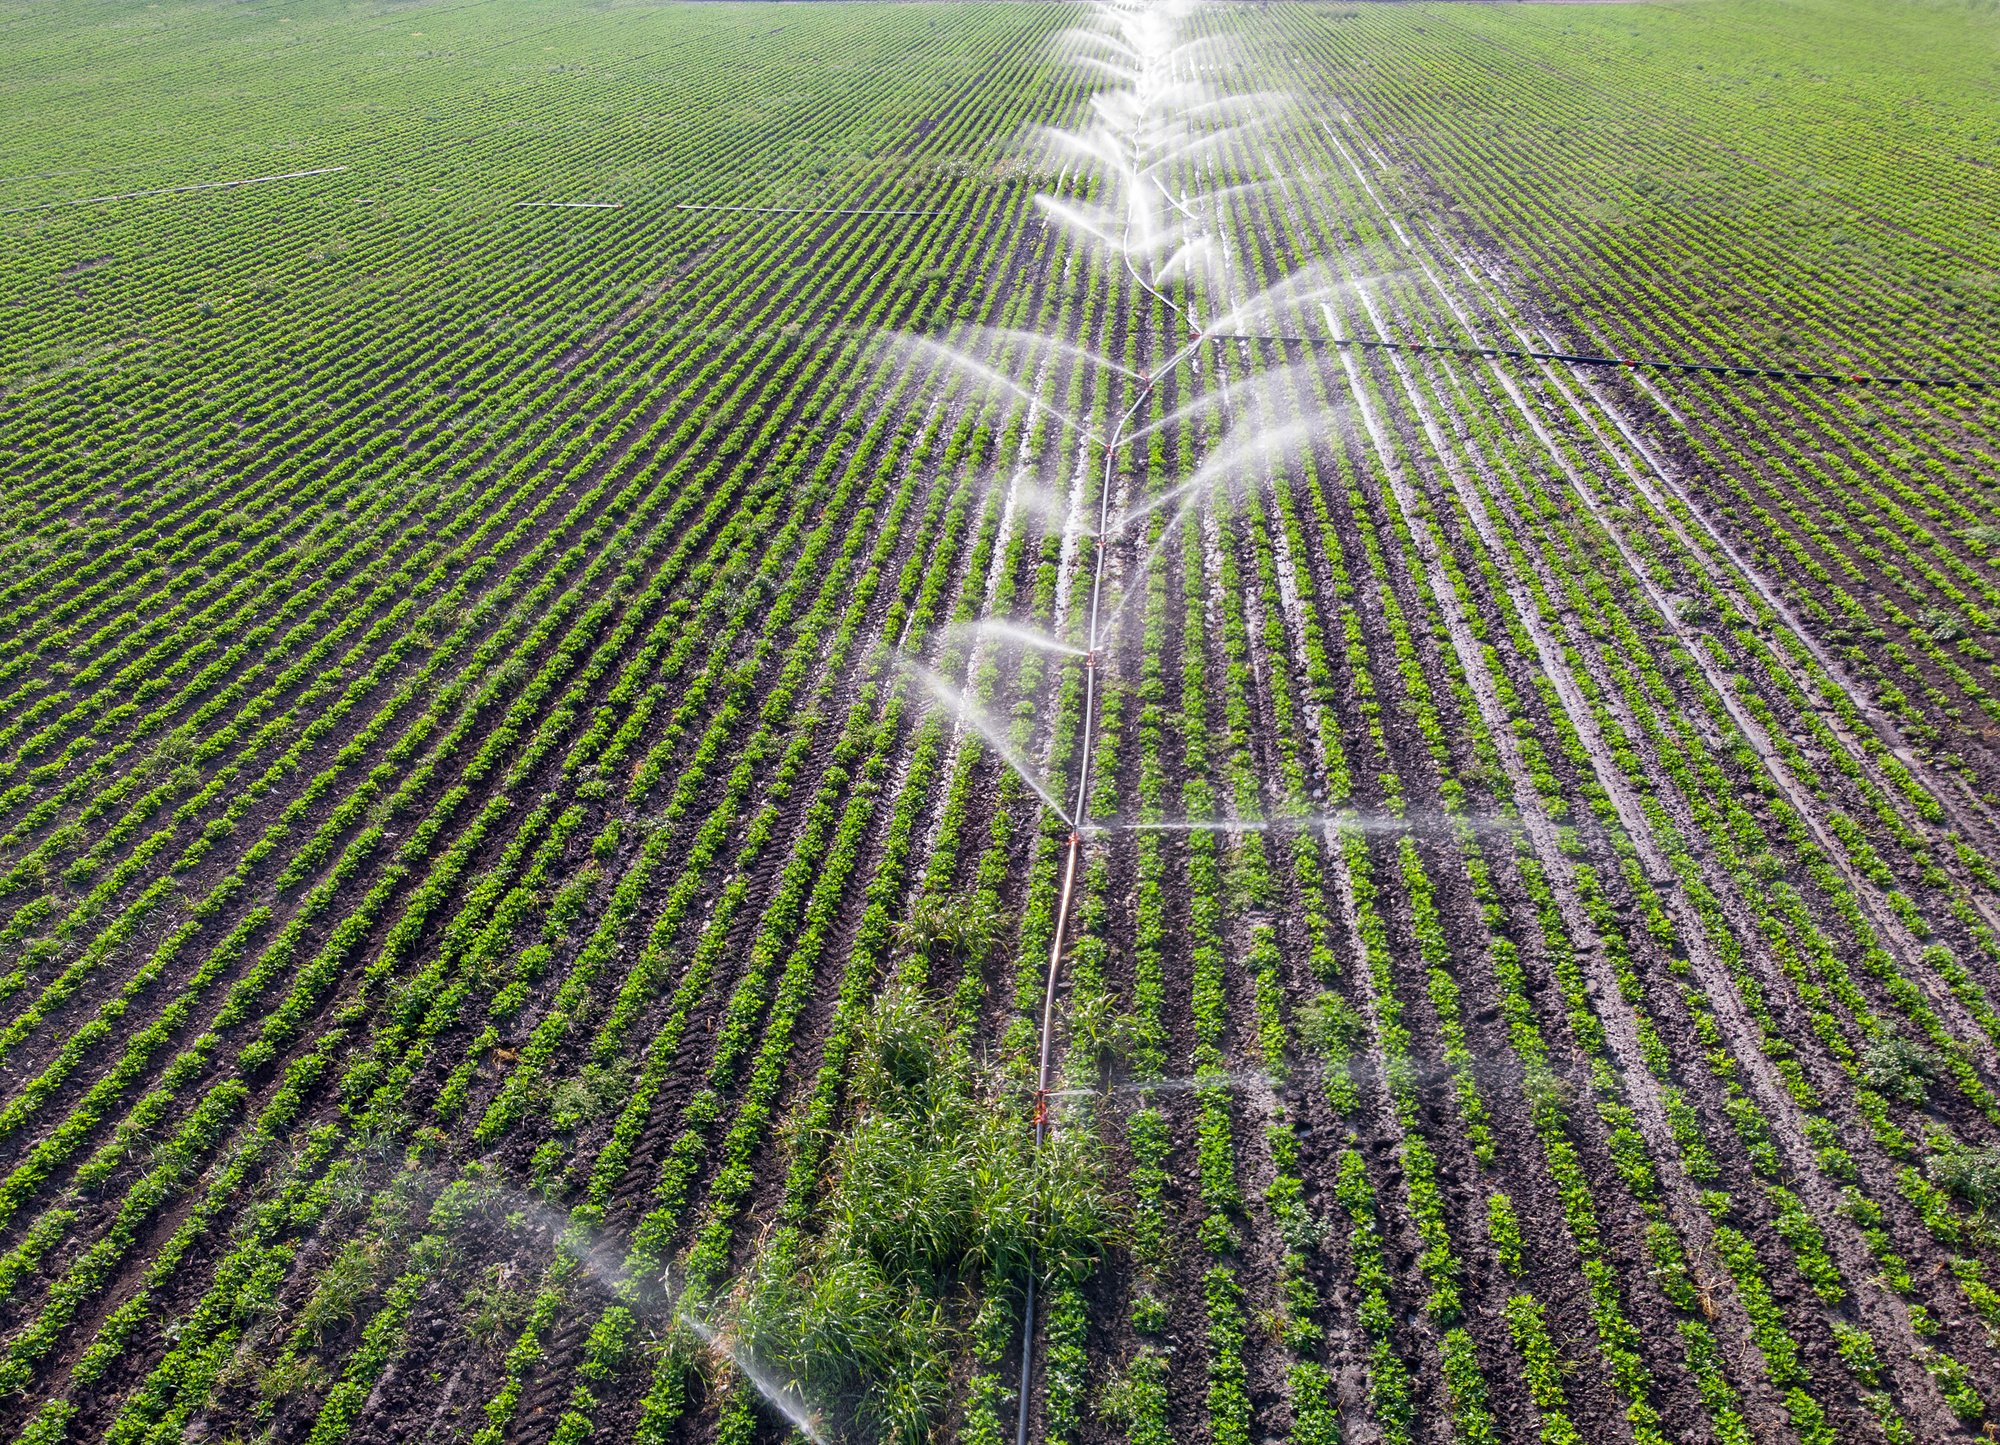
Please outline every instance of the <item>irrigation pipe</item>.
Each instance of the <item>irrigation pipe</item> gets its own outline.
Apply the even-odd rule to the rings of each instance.
[[[343,172],[350,168],[343,165],[258,177],[203,183],[186,186],[138,191],[97,197],[55,201],[0,210],[0,215],[20,214],[76,206],[110,203],[122,200],[183,194],[217,189],[243,187],[293,179]]]
[[[1088,812],[1099,637],[1108,526],[1116,460],[1129,423],[1152,394],[1159,376],[1170,373],[1200,347],[1203,339],[1199,335],[1159,367],[1141,375],[1139,393],[1118,420],[1106,445],[1086,637],[1085,688],[1081,718],[1079,771],[1045,984],[1034,1117],[1034,1147],[1039,1151],[1047,1132],[1055,997],[1083,839],[1091,829]],[[1016,1445],[1026,1445],[1027,1437],[1037,1281],[1031,1268],[1024,1295]]]
[[[1190,340],[1163,363],[1140,374],[1138,393],[1113,426],[1105,447],[1086,634],[1085,691],[1081,714],[1079,768],[1045,983],[1034,1116],[1034,1147],[1038,1152],[1047,1136],[1055,998],[1084,837],[1090,832],[1089,797],[1103,595],[1111,500],[1117,458],[1133,418],[1154,392],[1159,377],[1167,375],[1200,349],[1207,337],[1195,326]],[[1037,1278],[1031,1266],[1024,1294],[1017,1414],[1016,1445],[1027,1445]],[[1187,323],[1187,312],[1160,292],[1141,273],[1130,252],[1132,218],[1128,209],[1120,250],[1128,273],[1145,293]],[[1150,183],[1178,210],[1189,212],[1146,167],[1132,171],[1135,184]]]
[[[1629,358],[1553,351],[1370,339],[1276,334],[1213,333],[1198,339],[1258,341],[1364,350],[1378,350],[1562,362],[1573,365],[1670,371],[1740,377],[1939,388],[1996,389],[2000,382],[1968,377],[1915,377],[1774,368],[1656,358]]]

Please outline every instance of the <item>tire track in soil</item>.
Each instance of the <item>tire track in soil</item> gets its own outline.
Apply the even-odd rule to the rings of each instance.
[[[1425,1069],[1418,1088],[1422,1133],[1438,1159],[1441,1193],[1452,1215],[1451,1232],[1468,1296],[1486,1286],[1486,1307],[1467,1309],[1463,1321],[1483,1344],[1479,1354],[1490,1385],[1489,1403],[1504,1413],[1527,1398],[1500,1315],[1498,1275],[1486,1249],[1483,1219],[1475,1220],[1470,1211],[1484,1193],[1468,1183],[1482,1174],[1467,1146],[1457,1108],[1437,1069]],[[1442,1059],[1444,1052],[1438,1021],[1426,987],[1406,978],[1397,981],[1405,1024],[1415,1023],[1411,1033],[1416,1058]],[[1392,756],[1402,760],[1400,769],[1407,778],[1427,752],[1400,709],[1390,708],[1384,714]],[[1410,914],[1399,890],[1383,889],[1381,897],[1397,899],[1396,907],[1385,912],[1396,958],[1417,959]],[[1267,712],[1259,717],[1260,776],[1281,776],[1274,749],[1275,724]],[[1400,867],[1387,840],[1378,840],[1372,865],[1379,876],[1394,877]],[[1250,637],[1260,637],[1263,601],[1260,591],[1251,588],[1246,607]],[[1467,1012],[1479,1011],[1477,981],[1462,970],[1457,976],[1466,987]],[[1450,889],[1456,873],[1427,859],[1426,866],[1434,880]],[[1414,1256],[1405,1240],[1398,1252],[1400,1268],[1407,1270]],[[1430,796],[1416,805],[1442,814],[1442,803]],[[1252,663],[1267,668],[1274,663],[1253,646]],[[1510,1115],[1504,1107],[1498,1113],[1516,1123],[1526,1114]],[[1405,598],[1405,616],[1421,615]],[[1282,532],[1274,532],[1265,540],[1282,542]],[[1244,575],[1255,575],[1254,558]],[[1275,800],[1266,796],[1267,810]]]
[[[1708,1279],[1721,1276],[1708,1215],[1700,1208],[1693,1184],[1674,1162],[1677,1157],[1660,1092],[1640,1053],[1634,1017],[1612,1003],[1623,996],[1581,901],[1572,866],[1532,783],[1510,721],[1486,672],[1482,650],[1462,611],[1408,480],[1399,470],[1390,483],[1391,493],[1410,530],[1460,668],[1470,683],[1482,720],[1504,763],[1509,794],[1537,862],[1544,870],[1568,934],[1576,944],[1625,1089],[1625,1101],[1634,1109],[1666,1190],[1668,1216],[1698,1271]],[[1758,1363],[1747,1316],[1732,1295],[1715,1322],[1736,1364],[1752,1422],[1763,1439],[1787,1438],[1782,1410]],[[1620,1247],[1622,1274],[1644,1273],[1643,1254],[1633,1242],[1640,1227],[1621,1191],[1614,1199],[1598,1198]],[[1595,1133],[1576,1140],[1590,1149],[1593,1179],[1606,1180],[1616,1177]],[[1552,1001],[1560,996],[1539,949],[1524,951],[1537,965],[1538,996]],[[1463,495],[1468,485],[1440,448],[1450,491]],[[1588,1069],[1572,1041],[1567,1052],[1571,1078],[1588,1078]],[[1668,1307],[1664,1298],[1644,1297],[1649,1312],[1663,1314]],[[1544,1022],[1544,1029],[1564,1038],[1567,1029]],[[1520,614],[1524,598],[1517,591],[1509,600]],[[1682,1400],[1681,1410],[1700,1412],[1699,1404]],[[1659,1364],[1655,1362],[1655,1383],[1663,1383]],[[1533,637],[1533,620],[1523,614]]]
[[[1334,1117],[1323,1093],[1295,1100],[1313,1127],[1300,1130],[1302,1177],[1322,1181],[1333,1177],[1336,1156],[1351,1142],[1368,1162],[1387,1261],[1398,1276],[1395,1293],[1405,1302],[1423,1298],[1428,1288],[1415,1274],[1415,1262],[1423,1250],[1406,1198],[1396,1192],[1404,1134],[1387,1077],[1373,999],[1359,982],[1367,971],[1353,880],[1339,839],[1342,823],[1336,822],[1323,831],[1323,861],[1334,903],[1333,913],[1345,951],[1341,976],[1358,995],[1348,999],[1369,1022],[1374,1041],[1356,1054],[1353,1070],[1363,1103],[1354,1118]],[[1438,1354],[1438,1332],[1428,1315],[1407,1302],[1399,1311],[1407,1341],[1400,1352],[1410,1373],[1417,1416],[1441,1430],[1450,1413],[1443,1405],[1443,1385],[1432,1365]],[[1343,1415],[1362,1421],[1367,1418],[1362,1361],[1373,1347],[1348,1330],[1341,1341],[1348,1366],[1336,1371]],[[1373,748],[1365,730],[1353,723],[1352,703],[1339,711],[1350,757],[1370,756]],[[1319,746],[1322,707],[1309,700],[1313,761],[1324,791],[1329,765]],[[1324,1270],[1316,1281],[1329,1298],[1352,1294]],[[1314,601],[1335,595],[1329,580],[1315,569]],[[1380,801],[1357,787],[1354,804],[1365,812]],[[1371,847],[1371,871],[1379,871],[1384,859]],[[1394,897],[1394,889],[1377,885],[1381,898]],[[1427,1143],[1446,1132],[1427,1130]],[[1315,979],[1304,997],[1320,992]],[[1370,649],[1380,648],[1379,640],[1369,638]],[[1322,538],[1323,547],[1340,545]]]
[[[1385,502],[1393,502],[1409,529],[1426,573],[1425,582],[1438,603],[1453,650],[1480,703],[1483,718],[1510,766],[1508,782],[1518,807],[1535,796],[1512,742],[1512,730],[1503,714],[1495,725],[1498,697],[1484,671],[1484,659],[1421,520],[1414,489],[1368,396],[1369,386],[1358,365],[1342,353],[1351,394],[1355,396],[1378,459],[1378,474],[1386,484]],[[1665,1301],[1634,1292],[1633,1279],[1645,1273],[1633,1240],[1636,1227],[1622,1194],[1607,1198],[1600,1189],[1595,1203],[1612,1244],[1606,1252],[1616,1261],[1629,1302],[1663,1310]],[[1581,940],[1592,936],[1579,928],[1582,918],[1569,872],[1550,865],[1550,859],[1561,857],[1550,830],[1537,831],[1529,826],[1538,859],[1544,864],[1572,935]],[[1540,1296],[1548,1303],[1562,1305],[1576,1343],[1598,1355],[1597,1333],[1576,1283],[1581,1273],[1556,1278],[1561,1287]],[[1616,1177],[1595,1133],[1578,1129],[1572,1141],[1584,1151],[1594,1183]],[[1525,949],[1523,958],[1540,967],[1531,976],[1542,998],[1556,997],[1547,957],[1538,949]],[[1677,1362],[1654,1354],[1648,1362],[1656,1389],[1664,1390],[1681,1382]],[[1623,1409],[1607,1397],[1600,1406],[1599,1429],[1624,1434]],[[1681,1414],[1702,1409],[1688,1400],[1656,1399],[1657,1406],[1676,1406]],[[1536,1170],[1532,1194],[1547,1199],[1550,1183]],[[1662,1341],[1645,1336],[1641,1346],[1651,1352],[1661,1349]],[[1567,1029],[1557,1026],[1554,1037],[1566,1038]],[[1576,1054],[1570,1054],[1573,1068],[1579,1064]],[[1545,1034],[1551,1031],[1546,1020],[1541,1025]]]

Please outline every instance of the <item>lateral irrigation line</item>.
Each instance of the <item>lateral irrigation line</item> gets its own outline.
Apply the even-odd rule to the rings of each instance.
[[[1573,365],[1668,371],[1738,377],[1933,388],[1995,389],[2000,382],[1968,377],[1917,377],[1773,368],[1655,358],[1629,358],[1539,350],[1280,334],[1200,333],[1197,340],[1256,341],[1367,350],[1383,350],[1512,359],[1556,361]]]
[[[0,209],[0,215],[20,214],[68,207],[108,203],[122,200],[182,194],[218,189],[243,187],[293,179],[343,172],[350,168],[343,165],[259,177],[204,183],[186,186],[130,192],[91,198],[82,198]]]
[[[623,209],[624,203],[608,202],[550,201],[523,201],[515,203],[517,207],[568,208]]]
[[[705,211],[768,214],[896,216],[935,217],[946,213],[938,210],[883,208],[827,208],[783,207],[690,203],[677,203],[674,209],[686,211]]]

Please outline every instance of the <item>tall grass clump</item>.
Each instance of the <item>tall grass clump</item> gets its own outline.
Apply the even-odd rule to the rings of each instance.
[[[1029,1104],[972,1061],[935,1008],[915,990],[899,987],[884,995],[865,1027],[855,1075],[853,1119],[831,1153],[825,1193],[813,1231],[777,1235],[739,1283],[730,1305],[734,1335],[758,1360],[787,1374],[802,1395],[843,1438],[913,1445],[928,1438],[953,1392],[955,1362],[969,1357],[978,1292],[1029,1277],[1076,1280],[1087,1275],[1113,1238],[1114,1212],[1095,1140],[1084,1130],[1053,1131],[1036,1150]]]

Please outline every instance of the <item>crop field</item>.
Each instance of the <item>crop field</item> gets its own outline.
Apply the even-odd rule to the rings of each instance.
[[[1654,3],[530,3],[526,0],[3,0],[0,29],[0,1435],[22,1441],[1212,1445],[1896,1445],[2000,1438],[2000,12],[1978,0],[1665,0]]]

